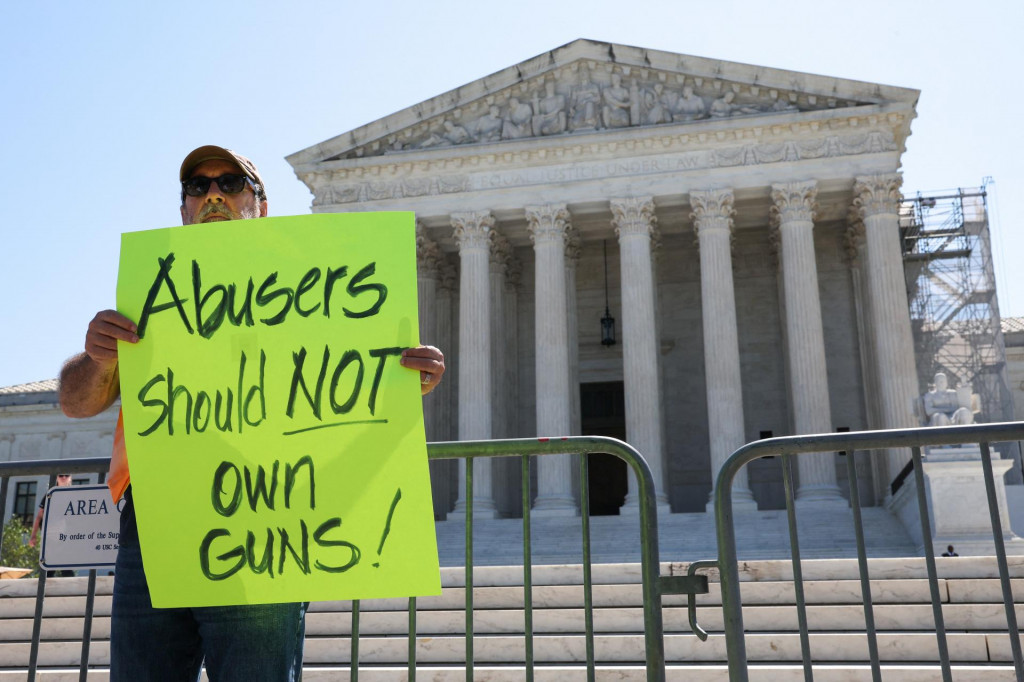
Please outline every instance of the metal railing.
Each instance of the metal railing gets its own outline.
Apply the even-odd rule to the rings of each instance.
[[[693,595],[708,592],[706,577],[693,575],[659,577],[658,529],[654,481],[649,466],[639,452],[624,442],[604,437],[564,437],[431,443],[427,447],[429,460],[462,459],[466,461],[465,491],[465,667],[467,680],[473,680],[475,661],[473,638],[473,566],[473,461],[478,458],[515,457],[520,458],[523,538],[523,596],[525,655],[525,678],[528,682],[534,679],[533,587],[531,535],[531,459],[542,456],[576,456],[579,472],[585,639],[587,680],[596,679],[596,659],[593,614],[592,574],[587,454],[606,453],[621,458],[636,476],[644,630],[646,679],[652,682],[663,682],[665,678],[665,659],[661,597],[666,594],[689,594],[690,623],[697,633]],[[109,466],[109,457],[25,462],[0,462],[0,510],[6,509],[10,477],[49,475],[51,488],[57,473],[99,473],[101,482]],[[39,573],[27,680],[34,680],[37,667],[46,578],[45,571]],[[96,589],[96,573],[94,569],[89,576],[79,680],[84,682],[88,674],[93,607]],[[359,673],[360,619],[360,601],[354,600],[351,607],[350,680],[357,682]],[[407,680],[416,680],[417,604],[414,597],[408,601],[408,641]]]
[[[608,437],[574,437],[445,442],[428,444],[429,460],[465,459],[465,666],[467,680],[472,680],[475,666],[473,640],[473,527],[473,461],[478,458],[520,457],[523,537],[523,595],[525,654],[525,679],[530,682],[534,679],[531,529],[530,459],[537,456],[579,455],[581,539],[583,561],[585,638],[587,679],[591,682],[596,678],[593,614],[589,512],[588,467],[587,453],[607,453],[622,459],[632,470],[637,480],[645,643],[645,660],[647,681],[663,682],[665,678],[665,659],[661,602],[662,594],[706,590],[706,581],[660,578],[657,517],[654,481],[649,466],[639,452],[625,443]],[[416,600],[409,599],[408,661],[408,681],[416,680]],[[352,634],[350,660],[350,680],[357,682],[359,669],[359,601],[354,601],[352,609]]]
[[[6,512],[11,477],[49,475],[48,489],[56,485],[56,473],[75,473],[96,474],[103,481],[109,468],[110,457],[98,458],[43,460],[16,462],[0,462],[0,526],[6,526],[7,519]],[[85,682],[88,675],[92,625],[96,588],[96,570],[89,570],[79,671],[79,682]],[[39,569],[27,678],[31,682],[36,676],[47,575],[45,570]],[[4,558],[0,555],[0,564]]]
[[[913,479],[916,485],[917,505],[942,677],[944,682],[953,681],[943,618],[922,462],[922,447],[980,443],[982,469],[1009,638],[1017,681],[1024,682],[1024,668],[1005,547],[1002,525],[989,443],[1024,440],[1024,422],[841,433],[772,438],[747,444],[734,452],[721,468],[715,484],[714,503],[725,634],[730,682],[746,682],[748,676],[734,519],[732,506],[733,480],[742,467],[756,459],[781,455],[804,677],[807,682],[813,681],[813,674],[794,500],[792,469],[794,457],[816,453],[847,451],[851,506],[856,540],[859,573],[873,682],[881,682],[881,670],[855,464],[856,451],[910,448]]]

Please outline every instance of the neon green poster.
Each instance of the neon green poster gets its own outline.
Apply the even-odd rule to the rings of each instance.
[[[256,219],[123,234],[117,296],[118,310],[138,324],[139,343],[119,345],[121,393],[127,449],[145,569],[155,607],[219,605],[408,596],[441,593],[423,425],[419,373],[399,365],[401,350],[418,344],[414,218],[412,213],[356,213]]]

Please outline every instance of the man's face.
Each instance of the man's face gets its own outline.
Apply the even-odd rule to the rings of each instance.
[[[245,219],[267,216],[267,202],[258,200],[251,186],[247,185],[241,192],[234,194],[224,193],[216,183],[212,183],[206,195],[199,197],[185,196],[181,209],[182,223],[186,225],[227,220]],[[226,160],[212,159],[200,163],[192,172],[189,177],[201,176],[211,178],[215,178],[228,173],[243,174],[238,166]]]

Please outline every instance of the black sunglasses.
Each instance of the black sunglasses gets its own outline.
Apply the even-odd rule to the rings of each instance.
[[[252,186],[254,193],[258,194],[255,184],[245,175],[229,173],[215,178],[200,176],[194,176],[181,182],[183,194],[193,197],[202,197],[207,194],[212,183],[216,183],[221,192],[228,194],[236,194],[244,190],[247,184]]]

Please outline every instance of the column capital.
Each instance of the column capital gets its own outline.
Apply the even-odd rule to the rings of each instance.
[[[899,172],[865,176],[856,177],[853,190],[854,196],[853,205],[859,211],[861,219],[876,215],[885,214],[897,215],[902,196],[900,190],[902,183],[902,176]]]
[[[770,209],[770,217],[773,227],[794,222],[808,222],[813,223],[817,209],[817,183],[812,180],[773,184],[771,195],[773,203]]]
[[[579,262],[581,251],[581,240],[579,230],[574,227],[570,227],[566,234],[566,238],[565,255],[567,264],[574,266]]]
[[[493,229],[491,235],[489,259],[492,271],[506,272],[509,264],[514,255],[511,244],[505,236]]]
[[[560,240],[565,242],[570,224],[571,216],[565,204],[527,205],[525,209],[528,225],[528,230],[531,240],[535,246],[540,243],[550,242]]]
[[[518,290],[522,281],[522,264],[520,260],[514,256],[509,261],[506,270],[506,284],[514,290]]]
[[[458,289],[459,273],[457,261],[453,263],[451,259],[443,257],[439,264],[439,279],[438,286],[443,291],[454,292]]]
[[[860,264],[860,247],[864,244],[865,236],[865,227],[858,208],[851,206],[848,213],[847,228],[845,232],[843,245],[848,263],[852,266],[856,266]]]
[[[620,240],[624,237],[634,235],[645,235],[649,237],[655,228],[657,220],[653,198],[647,195],[646,197],[631,197],[611,199],[610,206],[613,217],[611,222],[617,236]]]
[[[430,278],[437,278],[441,264],[442,256],[438,245],[426,235],[425,227],[421,220],[416,220],[416,233],[417,263],[419,274]]]
[[[453,228],[453,235],[458,245],[460,253],[470,250],[485,250],[489,249],[492,230],[496,222],[490,211],[472,211],[470,212],[460,212],[451,214],[451,221]]]
[[[690,217],[693,222],[695,231],[699,237],[703,231],[719,229],[731,232],[733,225],[733,217],[736,212],[734,208],[734,195],[732,189],[713,189],[709,190],[692,190],[689,195],[690,203],[693,210]]]

